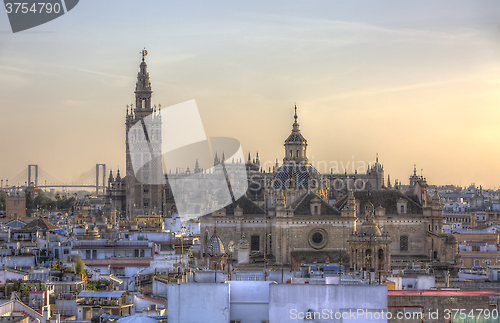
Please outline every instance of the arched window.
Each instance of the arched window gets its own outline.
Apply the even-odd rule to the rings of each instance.
[[[384,253],[383,249],[379,249],[378,252],[378,270],[384,270]]]

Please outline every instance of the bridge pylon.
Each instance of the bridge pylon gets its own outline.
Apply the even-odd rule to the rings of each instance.
[[[100,195],[99,194],[100,184],[100,171],[102,171],[102,191],[104,196],[106,189],[106,164],[96,164],[96,196]]]

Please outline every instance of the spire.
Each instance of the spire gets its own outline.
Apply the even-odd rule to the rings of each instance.
[[[251,161],[251,156],[249,151],[248,156],[248,163],[252,162]]]
[[[147,65],[145,61],[145,57],[148,54],[145,48],[141,51],[142,57],[142,61],[140,65],[140,71],[138,72],[135,92],[136,98],[136,111],[142,111],[151,112],[151,93],[152,95],[151,84],[149,78],[149,74],[147,71]]]
[[[194,170],[195,174],[196,173],[200,171],[199,162],[197,157]]]
[[[414,174],[412,175],[417,176],[416,173],[417,169],[416,171],[416,164],[414,164]]]
[[[119,171],[119,169],[117,170],[116,181],[121,181],[120,169]]]
[[[307,141],[301,133],[299,128],[297,112],[297,107],[295,104],[294,108],[295,112],[294,117],[295,120],[293,124],[292,131],[285,141],[285,158],[283,159],[283,163],[286,164],[291,162],[296,163],[307,163],[308,161],[306,151],[307,145]]]
[[[113,174],[111,169],[110,172],[108,180],[108,185],[110,185],[110,183],[114,181],[114,179]]]

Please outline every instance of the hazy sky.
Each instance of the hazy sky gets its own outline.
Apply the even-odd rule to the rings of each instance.
[[[140,50],[145,46],[149,52],[147,59],[153,90],[153,103],[165,107],[192,99],[196,99],[208,136],[227,136],[239,139],[246,154],[258,151],[262,160],[283,159],[283,140],[290,132],[293,121],[293,104],[297,103],[301,129],[309,144],[308,155],[312,161],[373,161],[377,152],[387,174],[406,183],[415,163],[431,184],[475,184],[500,188],[499,168],[500,152],[500,1],[197,1],[83,0],[71,11],[52,22],[12,35],[6,13],[0,13],[0,179],[12,179],[30,164],[36,164],[58,179],[69,182],[100,162],[115,170],[125,170],[125,106],[134,102],[134,88],[140,61]]]

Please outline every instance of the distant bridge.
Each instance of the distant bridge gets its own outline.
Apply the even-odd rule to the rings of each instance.
[[[42,169],[39,165],[31,164],[26,167],[23,171],[10,180],[0,180],[0,188],[8,190],[14,190],[18,188],[32,186],[39,188],[62,188],[63,190],[66,188],[95,188],[96,196],[100,193],[105,194],[107,183],[106,164],[97,164],[77,178],[68,183],[64,183]]]

